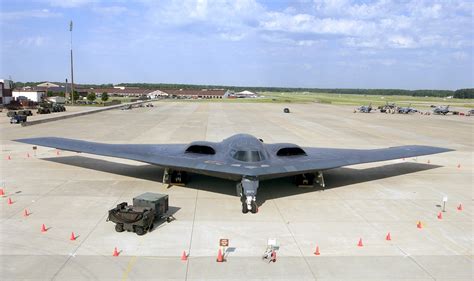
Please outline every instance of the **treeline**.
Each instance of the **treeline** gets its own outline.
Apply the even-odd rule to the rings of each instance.
[[[469,88],[467,89],[459,89],[455,91],[453,96],[454,98],[465,99],[473,99],[474,97],[474,88]]]
[[[214,85],[203,85],[181,84],[142,83],[122,83],[117,86],[144,88],[175,89],[226,89],[237,92],[247,90],[257,92],[299,92],[322,93],[347,94],[368,95],[379,95],[390,96],[394,95],[405,96],[413,96],[444,97],[452,96],[455,98],[474,98],[474,89],[460,89],[455,91],[447,90],[413,90],[391,89],[357,89],[335,88],[330,89],[326,88],[293,88],[271,87],[249,87]]]
[[[455,98],[466,99],[474,99],[474,88],[464,89],[459,89],[455,91],[447,90],[414,90],[392,89],[358,89],[336,88],[329,89],[327,88],[295,88],[273,87],[246,87],[236,86],[214,85],[173,84],[161,83],[122,83],[114,86],[134,87],[136,88],[157,89],[227,89],[236,92],[246,90],[257,92],[298,92],[321,93],[347,94],[368,95],[377,95],[390,96],[394,95],[407,96],[445,97],[452,96]],[[109,88],[113,87],[113,84],[75,84],[76,88]],[[28,86],[35,86],[43,82],[15,82],[15,86],[18,88]],[[63,84],[60,82],[51,82],[55,84]]]

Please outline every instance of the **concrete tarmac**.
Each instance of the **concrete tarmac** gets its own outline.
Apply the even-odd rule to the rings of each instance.
[[[0,123],[1,151],[1,184],[5,194],[0,200],[0,280],[473,280],[473,117],[453,116],[392,115],[377,113],[353,113],[353,107],[312,104],[279,104],[180,102],[156,102],[154,108],[139,108],[125,111],[115,110],[29,127]],[[438,146],[457,150],[448,153],[339,168],[325,172],[326,188],[296,188],[288,178],[262,182],[257,198],[260,206],[257,214],[242,214],[240,201],[235,192],[235,183],[194,174],[188,186],[167,188],[161,183],[162,170],[154,166],[133,161],[62,151],[41,147],[34,151],[31,146],[10,141],[17,138],[55,136],[110,143],[186,143],[196,140],[219,141],[235,133],[250,133],[268,142],[291,142],[304,146],[348,148],[375,148],[414,144]],[[112,222],[106,222],[107,211],[122,201],[131,202],[132,198],[144,192],[167,193],[170,197],[170,209],[176,220],[170,223],[161,223],[152,232],[140,237],[133,233],[116,233]],[[268,238],[275,238],[280,246],[276,263],[268,263],[261,260]],[[225,263],[216,263],[219,238],[228,238],[230,242]],[[441,210],[443,196],[449,197],[441,221],[436,217]],[[189,254],[188,261],[180,261],[183,251]],[[111,256],[115,246],[121,252],[118,257]],[[72,231],[78,236],[74,242],[69,240]],[[291,114],[283,113],[283,107],[290,107]],[[321,255],[313,255],[317,245]],[[423,228],[417,228],[417,221],[422,221]],[[384,240],[389,231],[392,241]],[[356,246],[361,237],[364,247]],[[42,223],[49,229],[41,233]],[[26,208],[30,214],[26,217],[22,216]]]

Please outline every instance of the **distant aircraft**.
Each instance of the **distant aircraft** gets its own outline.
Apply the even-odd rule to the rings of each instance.
[[[398,113],[403,114],[415,113],[419,111],[418,110],[411,107],[411,105],[410,103],[408,107],[398,107]]]
[[[159,166],[164,168],[163,182],[168,184],[181,183],[186,177],[186,173],[194,173],[232,180],[237,182],[237,192],[241,199],[243,213],[257,213],[256,196],[260,181],[282,177],[295,176],[302,179],[302,183],[308,185],[317,183],[324,188],[323,171],[343,166],[419,156],[452,151],[451,149],[427,146],[410,145],[378,149],[346,149],[303,147],[289,143],[266,144],[261,140],[251,135],[245,134],[236,134],[220,142],[197,141],[186,144],[108,144],[53,137],[48,137],[17,139],[16,142],[55,148],[63,150],[86,153],[134,160]]]
[[[361,106],[357,108],[354,112],[359,111],[357,112],[366,113],[370,113],[370,112],[372,109],[371,103],[367,106]]]
[[[381,113],[395,113],[396,104],[394,103],[388,103],[388,100],[384,106],[379,106],[378,109],[379,109]]]
[[[449,105],[445,106],[436,106],[438,107],[434,108],[433,113],[436,114],[441,114],[445,115],[450,112],[449,107]]]

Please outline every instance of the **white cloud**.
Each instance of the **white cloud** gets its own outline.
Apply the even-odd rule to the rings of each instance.
[[[47,2],[52,6],[56,7],[69,8],[73,8],[96,2],[98,2],[98,0],[44,0]]]
[[[416,42],[412,38],[408,36],[399,35],[389,36],[388,41],[390,46],[396,48],[412,48],[416,46]]]
[[[97,6],[92,8],[92,11],[98,14],[106,16],[118,16],[126,12],[127,10],[127,8],[122,6],[109,6],[101,7]]]
[[[54,12],[49,11],[51,10],[45,9],[38,9],[34,10],[29,10],[10,12],[0,12],[0,18],[3,20],[11,21],[35,18],[37,19],[41,18],[42,19],[53,18],[62,16],[62,14]]]
[[[300,33],[331,34],[356,35],[369,34],[374,34],[376,26],[370,22],[349,19],[317,18],[308,14],[302,14],[290,15],[277,12],[267,13],[267,19],[261,22],[260,23],[260,27],[265,30],[274,31],[279,31]]]
[[[451,53],[450,57],[455,60],[458,61],[463,61],[468,59],[469,58],[469,54],[466,52],[460,51],[455,52]]]
[[[230,41],[239,41],[245,38],[246,36],[246,34],[242,33],[241,34],[225,33],[221,33],[219,34],[222,39]]]
[[[19,40],[18,41],[18,45],[22,47],[40,47],[45,45],[47,41],[47,38],[43,36],[29,36],[31,37],[26,37]]]
[[[321,45],[321,44],[325,43],[325,40],[321,40],[299,39],[295,39],[289,38],[285,36],[277,34],[264,34],[260,37],[267,42],[282,44],[289,45],[305,47],[310,47],[316,45]]]

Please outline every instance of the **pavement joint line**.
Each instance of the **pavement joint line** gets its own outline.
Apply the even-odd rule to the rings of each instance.
[[[398,246],[396,246],[403,254],[411,260],[422,270],[429,276],[434,280],[436,280],[436,278],[428,271],[415,260],[412,256],[408,254],[404,251]]]
[[[49,191],[41,195],[39,195],[35,202],[31,202],[24,207],[27,208],[44,199],[43,197],[47,196],[48,195],[52,192],[57,189],[61,186],[70,182],[72,180],[67,180],[65,181],[60,183]],[[6,218],[5,217],[5,221],[11,220],[12,219],[19,214],[23,213],[23,210],[19,210],[21,211],[14,213],[10,216]]]
[[[305,262],[314,280],[318,280],[317,279],[313,271],[312,270],[310,265],[305,256],[294,235],[286,222],[280,209],[277,205],[273,199],[272,201],[279,214],[281,218],[283,223],[287,229],[291,236],[301,255],[301,256]]]
[[[73,252],[73,255],[69,255],[67,259],[65,261],[51,278],[51,280],[55,280],[60,272],[61,272],[71,259],[71,258],[75,257],[76,252],[77,252],[82,245],[84,243],[97,227],[104,219],[107,215],[108,214],[104,214],[97,222],[94,226],[84,238],[80,240],[82,241],[78,244]],[[117,203],[121,197],[125,194],[127,190],[125,189],[117,199],[114,204],[118,204]],[[114,184],[117,184],[117,181],[115,181]]]
[[[187,255],[189,256],[191,252],[192,242],[193,235],[195,222],[196,220],[196,213],[198,200],[199,190],[197,190],[196,195],[194,212],[193,217],[193,221],[191,230],[189,247]],[[189,267],[190,259],[188,258],[186,262],[186,267],[185,280],[187,280],[188,276]]]

